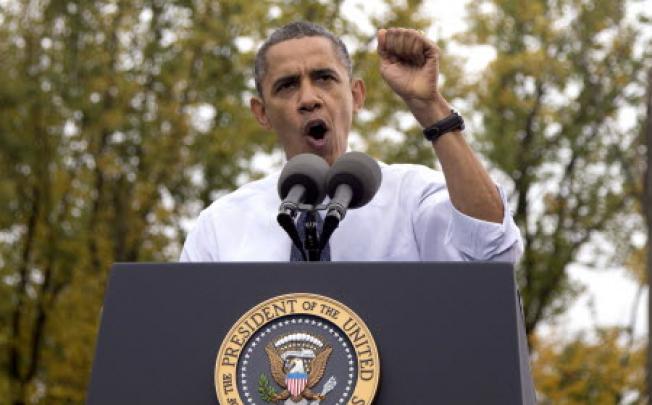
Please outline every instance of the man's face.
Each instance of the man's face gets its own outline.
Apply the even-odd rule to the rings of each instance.
[[[348,135],[352,121],[353,113],[363,106],[364,98],[364,86],[362,81],[350,79],[331,42],[327,38],[316,36],[284,41],[269,47],[266,56],[267,70],[262,82],[263,98],[254,97],[251,101],[251,109],[262,126],[276,133],[288,159],[300,153],[313,153],[325,158],[331,166],[337,158],[346,151]]]

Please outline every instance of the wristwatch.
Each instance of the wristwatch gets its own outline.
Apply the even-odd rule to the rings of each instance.
[[[463,130],[465,127],[463,118],[458,113],[451,109],[451,114],[445,118],[428,127],[423,130],[423,134],[427,140],[432,142],[436,141],[439,137],[449,132],[459,130]]]

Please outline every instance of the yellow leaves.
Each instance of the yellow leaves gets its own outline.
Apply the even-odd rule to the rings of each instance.
[[[556,76],[562,74],[568,70],[566,62],[549,57],[545,49],[537,48],[507,55],[500,55],[490,66],[492,72],[496,77],[525,76],[548,80],[550,76]]]
[[[569,342],[556,336],[544,338],[537,336],[531,338],[533,352],[532,371],[540,402],[544,404],[576,405],[585,404],[607,405],[620,403],[620,398],[627,394],[633,397],[642,396],[644,381],[643,371],[644,367],[645,342],[636,342],[630,347],[626,335],[617,328],[596,330],[596,337],[590,338],[580,335]]]
[[[105,128],[112,129],[119,129],[124,120],[124,116],[123,112],[116,109],[110,109],[102,114],[101,123],[100,125]]]
[[[47,398],[41,398],[40,403],[81,403],[85,396],[88,372],[91,366],[99,318],[99,311],[104,285],[104,276],[98,280],[97,275],[82,275],[78,271],[76,276],[69,287],[61,295],[57,301],[57,310],[50,312],[50,320],[46,332],[50,342],[60,342],[60,347],[48,345],[44,351],[44,361],[46,365],[48,388],[46,392]]]
[[[544,205],[549,212],[558,211],[563,206],[565,201],[560,196],[555,193],[546,193],[543,198]]]
[[[519,103],[519,101],[515,93],[509,88],[503,88],[497,96],[497,104],[504,106],[511,106]]]
[[[626,258],[626,269],[628,270],[628,274],[633,277],[635,281],[641,285],[647,284],[647,276],[646,267],[648,258],[646,252],[646,245],[634,248],[633,248],[630,255]]]
[[[541,1],[517,1],[511,0],[505,3],[511,3],[516,9],[516,14],[522,22],[526,24],[530,24],[544,15],[546,10],[545,3]]]

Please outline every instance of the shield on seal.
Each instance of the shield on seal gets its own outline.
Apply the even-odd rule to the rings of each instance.
[[[292,372],[288,374],[287,373],[286,382],[288,390],[293,397],[298,397],[302,393],[306,386],[307,382],[307,374],[304,372]]]

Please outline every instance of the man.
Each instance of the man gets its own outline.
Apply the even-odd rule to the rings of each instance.
[[[505,198],[493,182],[464,139],[463,125],[439,91],[439,48],[420,32],[408,29],[380,29],[377,35],[381,75],[393,91],[400,96],[421,126],[430,129],[425,135],[433,135],[431,143],[441,163],[443,173],[415,165],[381,165],[382,182],[377,194],[366,206],[349,212],[331,238],[329,248],[330,260],[358,261],[363,260],[487,260],[516,261],[522,250],[520,235],[507,209]],[[347,150],[347,140],[354,114],[363,107],[365,96],[364,82],[353,77],[350,59],[344,43],[323,28],[312,23],[294,22],[274,32],[261,47],[256,57],[255,74],[258,96],[251,99],[250,108],[260,125],[275,133],[288,158],[307,152],[319,155],[331,164]],[[260,180],[253,182],[218,200],[202,212],[194,229],[188,236],[181,257],[182,261],[286,261],[290,259],[291,241],[275,220],[280,201],[276,189],[279,172]]]

